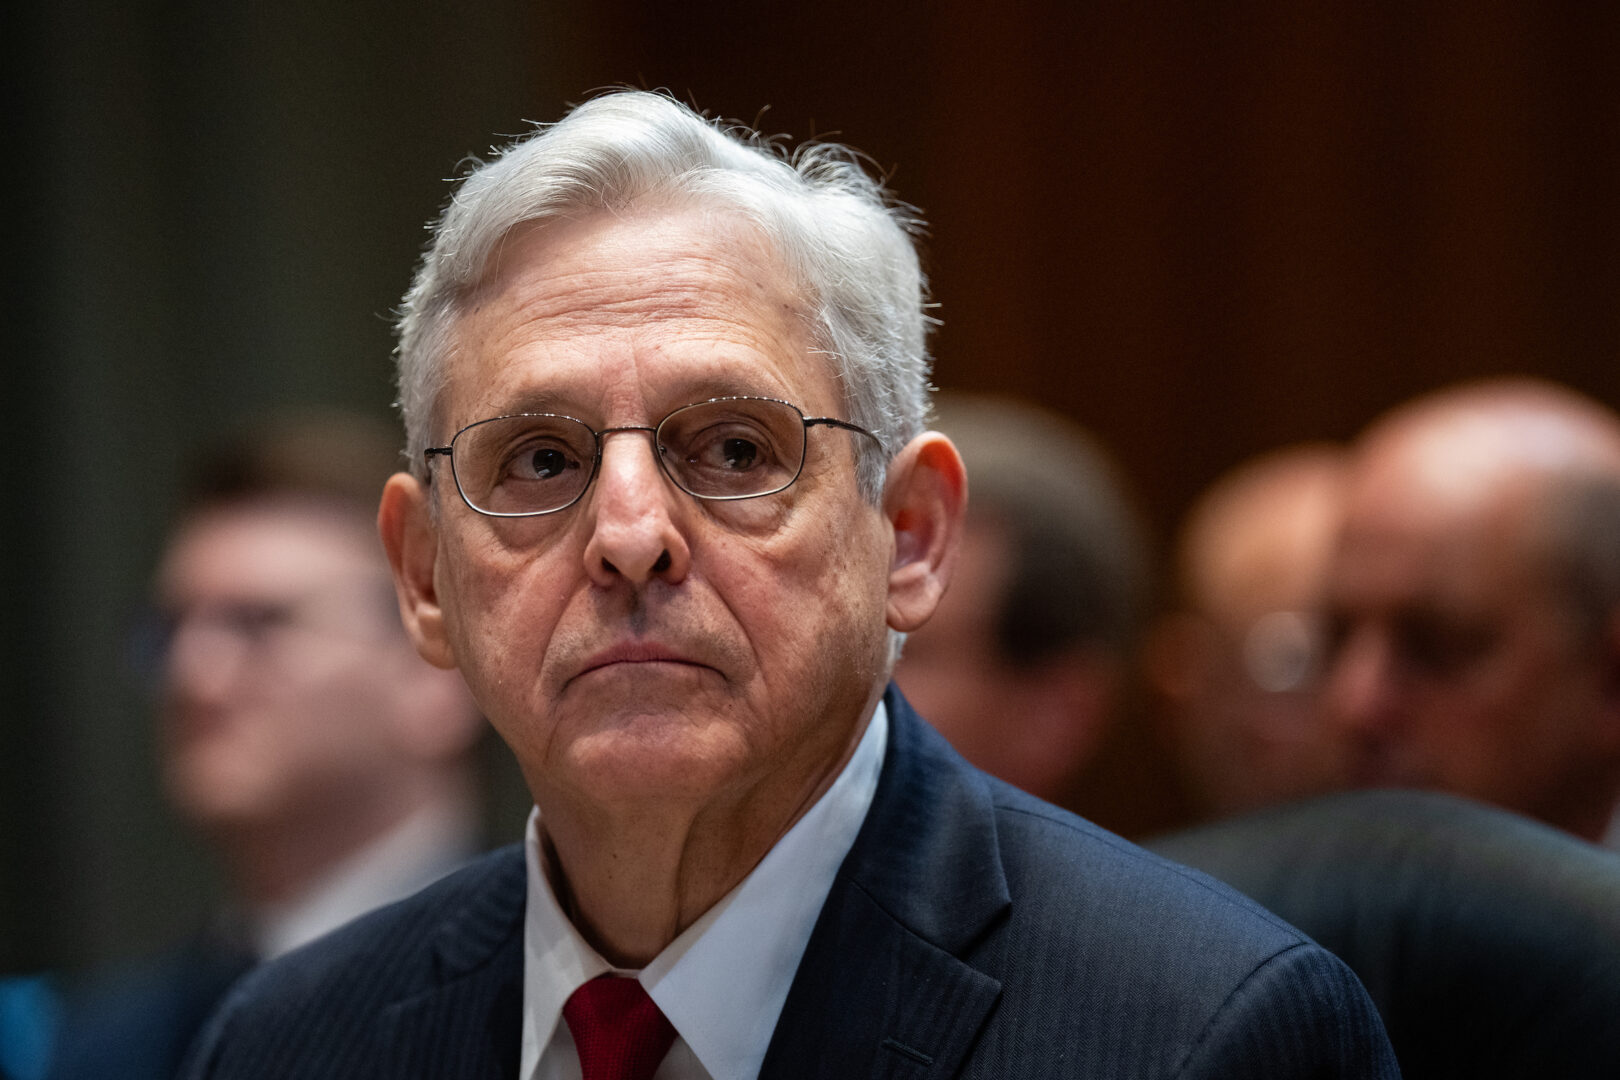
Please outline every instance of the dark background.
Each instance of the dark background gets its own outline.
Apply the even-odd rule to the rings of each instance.
[[[1375,0],[1323,9],[1286,0],[1213,4],[1055,0],[640,4],[621,0],[262,3],[63,0],[14,14],[1,34],[10,125],[4,505],[4,680],[0,693],[0,972],[92,962],[151,950],[209,908],[210,870],[162,811],[152,778],[148,704],[122,658],[188,454],[236,421],[272,406],[318,399],[383,412],[391,400],[388,317],[460,160],[609,84],[663,87],[704,109],[795,137],[832,136],[861,148],[933,225],[927,259],[944,326],[936,340],[938,385],[1034,396],[1092,428],[1119,456],[1161,534],[1209,479],[1246,456],[1294,439],[1348,436],[1392,402],[1456,378],[1506,371],[1541,373],[1620,404],[1620,83],[1620,5]]]

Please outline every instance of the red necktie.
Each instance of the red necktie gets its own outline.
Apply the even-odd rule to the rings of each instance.
[[[582,1068],[583,1080],[650,1080],[675,1039],[675,1029],[636,979],[603,975],[582,985],[565,1003],[563,1013],[574,1038]]]

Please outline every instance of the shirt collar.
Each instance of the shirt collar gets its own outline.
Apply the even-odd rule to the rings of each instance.
[[[851,758],[827,792],[801,817],[743,880],[639,972],[619,972],[637,977],[709,1075],[717,1080],[757,1076],[798,965],[837,872],[862,825],[876,790],[887,742],[888,717],[881,701]],[[565,914],[547,879],[536,810],[529,819],[525,847],[528,876],[528,900],[525,919],[524,1011],[521,1077],[530,1077],[552,1039],[568,997],[586,980],[616,970],[580,936]]]

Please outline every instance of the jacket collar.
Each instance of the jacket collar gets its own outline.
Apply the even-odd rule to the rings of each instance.
[[[761,1078],[900,1076],[953,1076],[1000,993],[1000,983],[960,959],[1004,917],[1011,904],[999,853],[993,805],[982,775],[969,767],[919,718],[892,684],[886,696],[891,739],[871,810],[835,881],[803,957],[761,1072]],[[385,1009],[381,1041],[391,1059],[382,1076],[508,1078],[516,1075],[522,1003],[522,929],[526,882],[522,848],[514,845],[474,865],[458,890],[462,897],[433,932],[434,984]]]
[[[1000,993],[1000,983],[960,958],[1005,917],[1011,903],[1001,861],[990,793],[981,774],[964,763],[916,714],[892,684],[886,698],[891,720],[890,745],[871,811],[833,886],[801,964],[761,1072],[761,1077],[953,1076]]]
[[[430,985],[386,1007],[381,1014],[380,1044],[389,1059],[377,1074],[399,1079],[454,1076],[471,1080],[509,1080],[517,1074],[522,1012],[522,919],[525,901],[526,874],[521,845],[501,850],[470,867],[458,890],[462,901],[452,907],[432,935],[433,968]]]

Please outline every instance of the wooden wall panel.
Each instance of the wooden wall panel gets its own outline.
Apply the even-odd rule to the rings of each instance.
[[[612,41],[595,61],[607,80],[666,86],[712,110],[750,117],[768,103],[767,127],[799,135],[834,130],[869,151],[934,224],[929,260],[944,327],[937,341],[939,383],[1036,395],[1086,423],[1116,448],[1164,528],[1215,473],[1249,454],[1295,438],[1347,436],[1395,400],[1452,379],[1508,369],[1541,372],[1618,401],[1616,287],[1620,282],[1615,186],[1620,99],[1613,73],[1617,15],[1608,9],[1504,2],[1304,6],[1275,1],[1216,6],[1025,1],[996,5],[944,0],[891,8],[840,2],[771,14],[732,3],[651,13],[623,2],[601,14]]]

